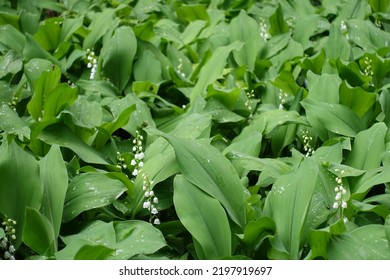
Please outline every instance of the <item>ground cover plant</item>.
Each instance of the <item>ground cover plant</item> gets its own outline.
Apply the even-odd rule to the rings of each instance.
[[[0,234],[0,259],[348,259],[390,259],[390,92],[390,0],[313,1],[305,0],[212,0],[208,1],[116,0],[9,1],[0,0]]]

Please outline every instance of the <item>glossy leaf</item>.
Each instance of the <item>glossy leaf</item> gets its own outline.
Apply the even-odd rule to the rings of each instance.
[[[252,18],[246,14],[245,10],[241,10],[240,14],[232,20],[229,26],[230,28],[230,42],[240,41],[245,43],[241,49],[237,51],[233,51],[234,58],[239,66],[246,65],[249,71],[253,71],[259,50],[259,42],[260,42],[257,22]]]
[[[328,138],[327,134],[327,130],[341,135],[353,137],[360,131],[364,129],[360,119],[356,115],[353,111],[346,107],[342,105],[338,104],[330,104],[319,102],[310,99],[306,99],[301,102],[306,111],[307,117],[309,122],[317,132],[321,139],[325,140]]]
[[[104,46],[101,52],[103,59],[103,71],[105,76],[118,88],[120,92],[124,89],[128,82],[130,78],[132,72],[133,60],[136,53],[137,47],[137,43],[135,35],[131,27],[123,26],[116,29],[111,37],[107,37],[104,41]]]
[[[103,174],[97,173],[85,173],[75,177],[70,183],[66,195],[62,220],[66,222],[71,220],[81,213],[88,210],[105,206],[110,204],[122,194],[126,189],[124,185],[120,181],[111,179]]]
[[[180,220],[198,243],[202,251],[199,255],[203,256],[207,259],[218,259],[231,255],[231,237],[228,219],[223,208],[219,202],[190,182],[183,175],[177,175],[174,181],[174,202],[175,208]],[[201,203],[202,207],[198,207]],[[209,213],[213,213],[212,217]]]
[[[53,238],[55,239],[54,248],[56,251],[57,247],[56,239],[59,235],[62,221],[63,207],[68,186],[68,176],[65,164],[59,146],[53,145],[48,153],[40,162],[40,173],[43,185],[43,197],[40,211],[50,224]]]
[[[0,212],[10,218],[17,222],[16,231],[16,248],[21,244],[23,230],[26,214],[26,208],[30,207],[37,210],[40,206],[43,193],[43,189],[41,179],[39,175],[39,165],[33,156],[22,149],[14,141],[9,144],[5,140],[0,147],[0,154],[2,155],[0,158]]]

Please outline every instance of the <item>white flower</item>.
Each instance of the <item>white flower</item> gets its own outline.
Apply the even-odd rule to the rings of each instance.
[[[157,208],[153,207],[151,211],[151,213],[155,215],[159,213],[158,212]]]
[[[11,255],[12,256],[7,250],[4,254],[4,258],[6,259],[10,259]]]
[[[153,199],[153,203],[156,204],[158,204],[159,201],[157,197],[154,197]]]
[[[131,166],[135,166],[136,165],[136,161],[134,160],[135,159],[131,160],[131,164],[130,162]]]
[[[343,209],[346,209],[347,207],[347,203],[344,201],[343,200],[341,205]]]
[[[138,170],[136,169],[134,169],[132,173],[133,176],[137,176],[138,174]]]
[[[15,251],[15,249],[13,245],[10,245],[8,250],[10,253],[14,253]]]
[[[345,223],[349,221],[348,220],[345,216],[343,219],[344,224]]]
[[[339,203],[338,202],[334,202],[333,207],[335,209],[337,209],[339,207]]]
[[[150,195],[150,192],[146,191],[144,195],[147,199]]]
[[[152,189],[149,193],[150,196],[154,196],[154,191]]]
[[[341,194],[339,191],[336,195],[335,200],[337,201],[341,199]]]
[[[337,177],[336,180],[337,183],[340,184],[342,183],[342,179],[339,177]]]
[[[157,218],[156,218],[153,223],[156,225],[159,225],[161,223],[159,219]]]
[[[149,201],[145,201],[143,204],[143,208],[145,209],[149,209],[151,204],[150,203]]]
[[[144,164],[141,160],[141,163],[140,161],[138,165],[140,168],[143,167]]]

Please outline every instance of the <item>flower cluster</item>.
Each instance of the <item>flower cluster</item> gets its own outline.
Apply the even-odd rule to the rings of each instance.
[[[18,103],[19,99],[17,96],[13,95],[13,97],[11,101],[9,102],[8,103],[9,107],[13,109],[15,111],[16,111],[16,107]]]
[[[154,183],[152,179],[151,181],[146,174],[142,173],[143,184],[143,188],[145,200],[143,203],[143,208],[148,210],[150,213],[150,222],[156,225],[160,224],[161,223],[158,217],[157,218],[158,212],[157,205],[159,201],[152,188]]]
[[[303,148],[305,152],[305,156],[308,157],[309,157],[314,154],[314,150],[311,145],[311,141],[313,140],[312,136],[309,136],[309,132],[306,130],[304,131],[303,132],[303,142],[304,146]]]
[[[177,67],[177,71],[180,75],[181,77],[185,78],[185,74],[183,70],[183,62],[181,58],[179,58],[179,65]]]
[[[349,40],[348,29],[348,28],[345,21],[343,19],[340,23],[340,29],[341,33],[345,36],[347,40]]]
[[[278,107],[280,110],[284,109],[284,104],[285,104],[287,100],[288,94],[282,90],[279,90],[278,96],[279,102],[280,102]]]
[[[143,141],[143,136],[141,135],[140,134],[138,130],[136,132],[136,136],[133,141],[134,147],[133,145],[134,160],[133,158],[130,164],[134,167],[132,174],[135,178],[139,173],[140,169],[142,168],[144,164],[143,159],[144,159],[143,146],[142,147]]]
[[[88,62],[87,67],[91,69],[90,78],[90,80],[94,80],[97,70],[98,66],[97,57],[93,51],[89,49],[87,49],[87,60]]]
[[[346,196],[347,192],[343,184],[341,176],[337,176],[335,179],[337,185],[334,190],[336,194],[335,199],[333,206],[334,209],[340,209],[341,217],[343,217],[344,223],[345,222],[349,221],[348,220],[345,216],[344,218],[343,216],[343,210],[347,208]],[[334,170],[342,175],[344,172],[344,170],[335,169],[337,170]]]
[[[6,236],[0,237],[0,260],[4,259],[5,260],[15,260],[15,259],[14,255],[16,250],[12,244],[12,241],[16,240],[16,234],[15,236],[16,231],[14,227],[16,225],[16,221],[15,221],[11,219],[7,219],[6,221],[2,222],[2,225],[5,229],[5,235]]]
[[[268,26],[264,19],[263,18],[259,18],[259,32],[261,37],[265,40],[271,39],[270,38],[271,36],[269,32],[268,31]]]
[[[142,169],[144,164],[143,160],[144,158],[143,145],[143,141],[144,139],[137,129],[136,136],[133,141],[134,146],[133,147],[134,158],[131,160],[130,165],[134,167],[132,174],[135,177],[139,175],[142,176],[142,183],[145,201],[143,203],[143,208],[148,210],[150,214],[150,222],[156,225],[160,224],[160,221],[157,216],[158,214],[157,206],[158,202],[158,199],[153,190],[153,186],[154,184],[153,180],[150,180],[146,173]]]
[[[255,97],[254,90],[249,91],[251,92],[246,92],[247,99],[245,103],[245,106],[249,109],[247,110],[252,111],[253,107],[252,109],[252,102],[251,102],[254,97]]]
[[[363,62],[365,66],[364,70],[364,74],[367,76],[372,76],[374,74],[372,68],[372,60],[366,56],[367,57],[365,57]]]

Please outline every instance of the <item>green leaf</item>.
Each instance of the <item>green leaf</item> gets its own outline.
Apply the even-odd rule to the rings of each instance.
[[[23,56],[23,52],[25,45],[25,36],[14,27],[10,25],[2,25],[4,26],[0,26],[0,40],[2,45],[5,45],[8,49],[16,51],[19,55],[19,56]]]
[[[269,20],[270,20],[270,29],[269,31],[272,36],[288,32],[289,30],[289,28],[286,22],[283,17],[283,13],[280,3],[273,15],[272,14]]]
[[[60,40],[61,42],[68,41],[71,37],[83,24],[83,17],[81,16],[79,16],[75,18],[64,18],[62,22],[62,27],[60,35]]]
[[[372,22],[368,20],[364,21],[356,19],[351,19],[347,23],[349,38],[352,42],[359,46],[364,50],[373,51],[375,52],[378,49],[388,47],[390,44],[390,39],[387,32],[384,31],[375,26]]]
[[[86,49],[93,49],[94,46],[96,42],[100,39],[112,28],[118,25],[119,23],[119,19],[117,18],[113,19],[113,18],[115,11],[112,9],[104,9],[103,12],[99,13],[95,13],[90,25],[89,24],[89,28],[91,31],[85,38],[84,42],[83,43],[83,48]]]
[[[255,66],[256,59],[259,51],[259,42],[260,42],[257,22],[252,18],[243,10],[241,10],[240,14],[232,20],[229,26],[230,28],[230,42],[240,41],[245,43],[243,47],[239,50],[233,51],[234,58],[239,66],[246,65],[249,71],[253,71]]]
[[[222,73],[225,66],[228,55],[234,50],[239,50],[243,46],[243,42],[235,42],[229,45],[217,48],[216,50],[200,71],[199,78],[192,92],[191,96],[191,100],[193,103],[197,96],[201,96],[204,97],[206,92],[207,86],[213,82],[218,78],[219,78]]]
[[[177,16],[180,20],[188,22],[192,22],[198,20],[210,21],[205,5],[182,5],[176,9]]]
[[[5,140],[0,147],[0,154],[2,155],[0,158],[0,212],[7,217],[17,221],[16,230],[16,248],[21,244],[26,212],[26,207],[30,207],[34,209],[39,209],[41,202],[43,190],[41,180],[39,174],[39,167],[38,163],[33,156],[22,149],[14,142],[8,144]]]
[[[143,50],[138,60],[135,62],[134,67],[134,76],[137,81],[150,81],[156,83],[158,83],[162,81],[162,66],[160,62],[155,56],[151,50]]]
[[[247,254],[252,255],[253,253],[267,236],[272,236],[275,232],[275,223],[271,218],[267,217],[262,217],[258,220],[249,222],[246,227],[243,234],[238,236],[246,249]]]
[[[38,58],[48,60],[57,65],[61,67],[61,64],[59,60],[52,55],[47,51],[40,45],[38,43],[30,34],[26,34],[26,38],[25,45],[23,52],[23,56],[25,60],[25,61],[29,61],[33,59]]]
[[[357,116],[362,117],[371,109],[376,102],[377,97],[377,93],[368,92],[359,87],[350,88],[344,80],[340,87],[340,103],[350,108],[355,112]]]
[[[390,5],[390,1],[388,0],[369,0],[369,3],[372,8],[373,11],[377,13],[384,13],[389,12]]]
[[[68,186],[68,176],[66,167],[60,149],[57,145],[53,145],[45,157],[39,162],[40,166],[40,175],[42,179],[43,187],[43,195],[42,204],[40,210],[44,217],[46,217],[48,222],[49,222],[53,237],[55,241],[54,245],[54,249],[57,250],[57,246],[56,239],[58,238],[62,221],[63,207]]]
[[[330,28],[329,32],[330,32],[328,39],[325,44],[324,49],[327,58],[331,60],[339,58],[345,60],[349,60],[350,54],[350,46],[347,39],[342,33],[340,29],[340,25],[335,23],[333,23]]]
[[[52,21],[45,20],[43,23],[39,28],[37,32],[33,36],[37,43],[43,47],[46,51],[52,51],[56,50],[60,42],[61,28],[59,24]]]
[[[351,152],[346,160],[345,164],[358,169],[365,170],[376,168],[380,166],[385,150],[385,138],[388,128],[384,123],[376,123],[368,129],[360,132],[356,137]]]
[[[44,255],[49,257],[54,255],[56,244],[56,237],[53,231],[52,225],[48,219],[42,214],[38,210],[28,207],[26,209],[26,218],[23,231],[23,242],[40,255]]]
[[[101,51],[101,55],[103,59],[103,71],[105,76],[118,88],[120,92],[125,88],[130,78],[132,71],[133,60],[137,49],[137,40],[131,27],[125,26],[121,26],[115,30],[113,35],[106,38],[103,43],[103,48]]]
[[[62,237],[67,246],[62,250],[56,254],[57,259],[104,259],[125,260],[141,254],[152,254],[166,245],[164,238],[159,230],[154,227],[149,223],[135,220],[129,221],[119,221],[107,223],[98,220],[87,226],[79,233],[73,235]]]
[[[31,116],[37,121],[41,118],[42,120],[42,115],[43,107],[45,103],[46,97],[57,85],[60,79],[61,75],[60,68],[56,67],[50,71],[46,71],[42,73],[35,83],[34,92],[32,97],[30,101],[27,106],[27,108]]]
[[[382,225],[368,225],[356,229],[348,233],[336,236],[332,238],[328,245],[328,255],[329,259],[338,260],[389,260],[390,258],[389,242],[386,237],[385,232],[385,227]]]
[[[343,105],[339,104],[329,104],[320,102],[310,99],[304,99],[301,103],[305,109],[308,122],[313,126],[319,136],[323,140],[328,140],[328,130],[335,133],[346,136],[354,137],[359,131],[363,130],[363,125],[361,121],[353,111]]]
[[[208,194],[215,198],[223,205],[231,219],[242,228],[244,227],[246,218],[245,211],[245,207],[244,188],[234,168],[231,164],[217,149],[210,145],[198,140],[184,139],[171,136],[160,132],[155,132],[169,141],[175,150],[176,158],[178,164],[181,172],[187,180]]]
[[[184,176],[179,175],[174,178],[174,203],[177,214],[180,220],[193,237],[199,244],[202,250],[201,254],[197,255],[203,256],[207,259],[219,259],[227,256],[231,256],[231,234],[228,219],[224,210],[220,203],[209,195],[187,180]]]
[[[103,174],[97,173],[85,173],[77,176],[70,182],[66,195],[62,220],[63,222],[67,222],[71,220],[81,213],[85,211],[109,205],[123,193],[127,188],[118,180],[111,179]]]
[[[273,218],[276,226],[276,231],[275,238],[281,241],[285,250],[288,252],[290,259],[299,259],[299,253],[304,242],[304,238],[311,229],[305,226],[310,209],[309,208],[317,181],[318,169],[312,160],[306,158],[296,171],[279,177],[276,181],[266,199],[264,210],[264,215]],[[283,211],[278,210],[283,209]]]
[[[339,104],[339,88],[342,81],[338,75],[334,74],[330,74],[324,73],[320,75],[317,75],[310,71],[309,70],[307,74],[308,84],[308,98],[321,102]]]
[[[26,122],[18,116],[18,114],[7,105],[3,103],[0,107],[0,128],[5,132],[9,134],[14,134],[18,135],[21,140],[24,136],[24,138],[29,139],[30,137],[30,133],[31,131]]]
[[[108,164],[107,160],[104,155],[90,147],[84,142],[66,126],[62,124],[54,124],[45,128],[40,134],[38,138],[45,142],[49,144],[56,144],[60,146],[68,148],[74,151],[80,158],[86,162],[100,164]]]

